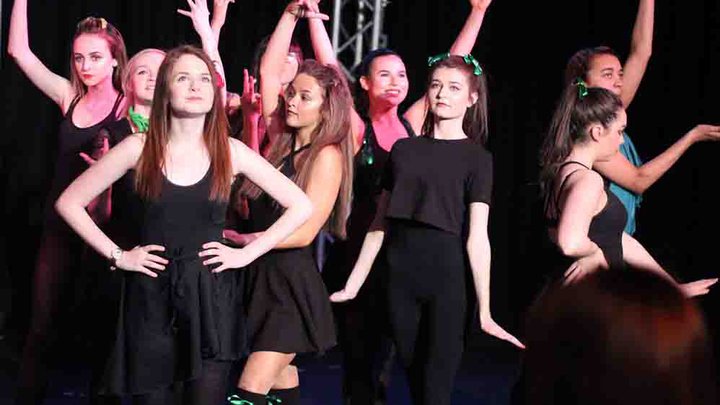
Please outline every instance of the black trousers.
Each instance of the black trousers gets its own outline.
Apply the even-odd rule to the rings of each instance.
[[[413,403],[417,405],[431,404],[435,405],[450,404],[454,380],[462,358],[467,320],[468,305],[466,285],[466,264],[463,239],[459,236],[411,221],[391,220],[388,225],[387,240],[387,257],[389,267],[387,289],[388,308],[392,334],[401,360],[406,369]]]

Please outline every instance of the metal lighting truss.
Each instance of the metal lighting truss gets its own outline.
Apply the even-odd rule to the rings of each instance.
[[[332,44],[341,67],[351,81],[354,80],[354,72],[361,62],[364,55],[369,51],[386,46],[387,38],[383,31],[384,9],[389,4],[389,0],[334,0],[333,19]]]

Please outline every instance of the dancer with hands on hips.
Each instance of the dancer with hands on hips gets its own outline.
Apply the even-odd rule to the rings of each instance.
[[[195,47],[183,46],[169,51],[159,70],[147,134],[130,135],[85,172],[64,191],[56,204],[57,211],[85,241],[112,262],[113,266],[125,271],[122,315],[119,323],[115,348],[108,365],[105,382],[105,391],[131,395],[137,404],[162,403],[173,395],[172,384],[181,382],[188,402],[194,404],[220,403],[225,395],[227,378],[233,361],[241,357],[245,348],[240,287],[237,281],[240,273],[226,270],[243,267],[281,242],[312,214],[312,206],[304,193],[288,179],[240,142],[228,137],[228,130],[215,69],[207,55]],[[232,177],[240,172],[279,202],[286,210],[264,233],[242,249],[232,249],[220,243]],[[91,221],[84,208],[92,199],[132,168],[136,171],[135,190],[145,203],[140,246],[120,248]]]

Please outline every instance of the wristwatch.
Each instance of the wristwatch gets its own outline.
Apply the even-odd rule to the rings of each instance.
[[[117,263],[123,255],[124,251],[118,247],[115,247],[111,252],[111,256],[110,261],[111,263],[110,270],[113,271],[117,269]]]

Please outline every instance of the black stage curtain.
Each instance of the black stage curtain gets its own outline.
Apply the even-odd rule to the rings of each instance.
[[[523,313],[542,282],[544,233],[538,200],[537,175],[537,151],[561,88],[562,72],[567,59],[582,46],[610,45],[623,57],[627,56],[638,2],[623,0],[559,0],[542,2],[494,0],[473,53],[484,66],[490,83],[491,126],[490,148],[495,158],[495,193],[491,216],[491,240],[493,247],[493,304],[497,319],[517,332]],[[720,89],[720,4],[715,0],[688,1],[668,0],[656,4],[653,56],[637,96],[629,110],[628,131],[645,161],[654,157],[697,123],[720,123],[720,111],[717,99]],[[15,319],[27,319],[30,276],[32,272],[46,194],[56,150],[56,133],[60,111],[23,76],[6,54],[3,43],[0,166],[2,229],[5,256],[0,262],[11,277]],[[718,275],[714,231],[720,228],[720,205],[718,161],[720,144],[704,143],[694,146],[665,177],[647,192],[639,212],[638,239],[676,276],[686,279]],[[30,46],[43,62],[56,73],[67,74],[71,37],[77,21],[88,15],[104,16],[124,33],[129,55],[145,47],[168,48],[180,43],[198,43],[189,20],[174,11],[187,5],[184,0],[29,0]],[[385,30],[391,46],[404,57],[412,84],[409,101],[417,99],[424,89],[427,56],[447,51],[463,23],[471,6],[464,0],[396,0],[387,5]],[[285,2],[280,0],[240,1],[232,5],[220,42],[230,90],[241,91],[242,68],[250,65],[255,46],[263,36],[270,34]],[[700,300],[714,323],[720,289]],[[7,38],[7,29],[12,1],[3,3],[3,38]],[[309,50],[304,26],[298,36]],[[321,4],[331,15],[331,0]]]

